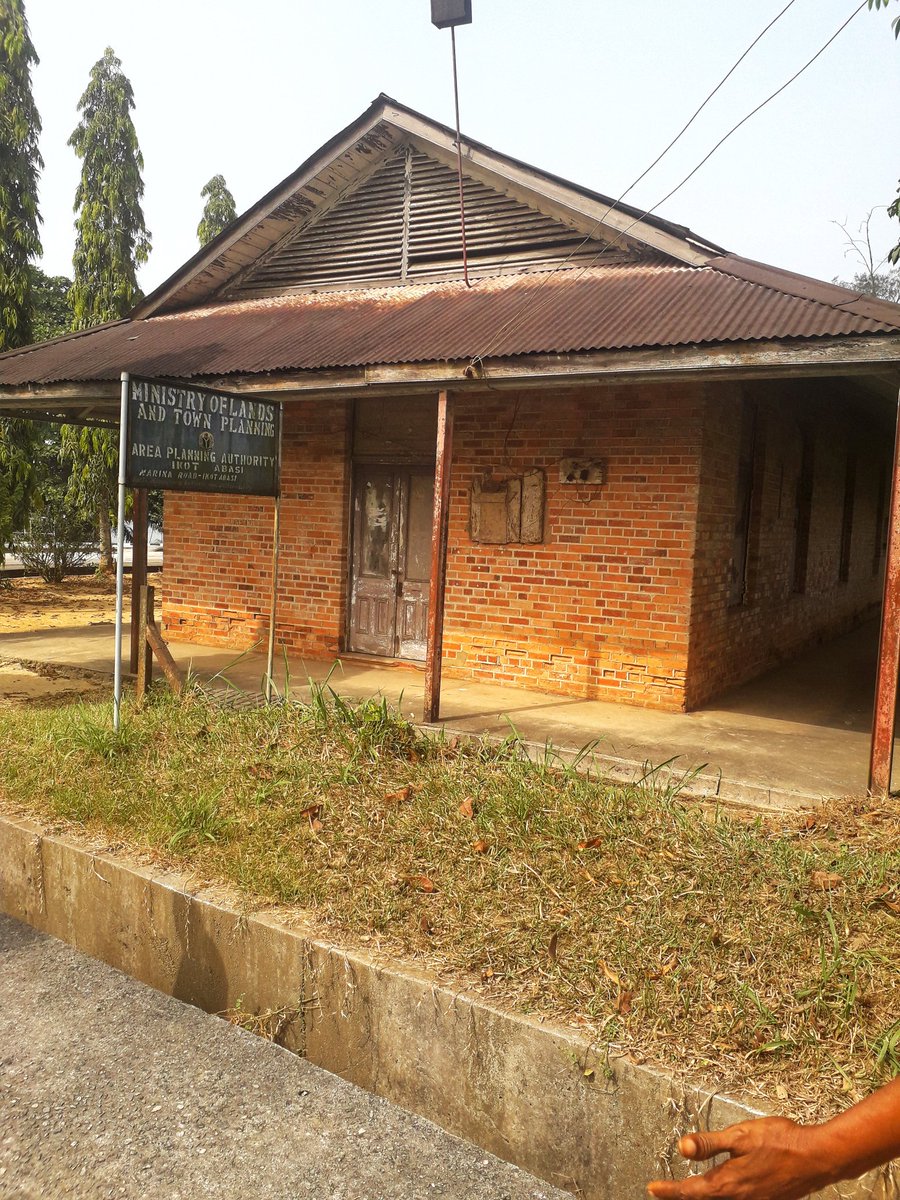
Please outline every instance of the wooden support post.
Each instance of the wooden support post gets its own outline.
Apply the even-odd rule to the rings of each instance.
[[[141,639],[138,628],[140,620],[141,590],[147,584],[148,525],[148,494],[146,489],[136,488],[133,492],[132,533],[131,617],[130,654],[130,670],[133,675],[139,671],[141,649],[146,643],[145,639]]]
[[[146,585],[141,588],[140,594],[139,617],[137,624],[137,631],[139,651],[136,675],[136,701],[141,702],[145,698],[152,681],[152,648],[149,643],[147,634],[149,626],[154,625],[154,588]]]
[[[873,724],[868,789],[874,795],[886,796],[890,793],[900,665],[900,401],[898,401],[898,422],[896,427],[888,536]]]
[[[182,691],[184,684],[182,675],[174,661],[163,638],[154,624],[150,623],[147,627],[147,639],[161,666],[165,676],[176,695]]]
[[[447,391],[439,393],[432,538],[432,549],[428,617],[424,707],[423,718],[426,723],[434,723],[439,719],[440,707],[441,674],[448,529],[453,420],[452,402]]]

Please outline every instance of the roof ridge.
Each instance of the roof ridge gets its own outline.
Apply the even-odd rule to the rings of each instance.
[[[900,330],[900,305],[851,289],[734,254],[728,254],[710,261],[705,269],[712,269],[757,286],[763,286],[790,296],[840,312],[847,312],[889,325]]]

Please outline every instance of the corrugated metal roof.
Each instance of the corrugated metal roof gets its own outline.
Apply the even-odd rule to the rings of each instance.
[[[327,210],[354,180],[361,180],[369,170],[411,140],[418,144],[423,135],[433,149],[441,143],[452,153],[452,167],[456,169],[456,132],[382,93],[368,110],[313,154],[310,158],[204,247],[136,307],[136,314],[148,315],[205,302],[290,233],[298,222],[303,226]],[[626,225],[631,232],[629,240],[664,250],[680,262],[696,263],[698,254],[719,253],[722,249],[687,229],[505,155],[472,138],[462,138],[466,177],[473,168],[473,157],[482,159],[495,183],[508,188],[507,168],[524,176],[538,195],[558,185],[564,194],[587,202],[587,211],[582,214],[586,231],[608,223],[607,237]],[[651,234],[654,230],[663,235],[664,247]]]
[[[565,353],[900,332],[900,306],[875,301],[838,288],[727,255],[705,267],[642,264],[614,265],[478,280],[470,289],[458,281],[377,289],[301,294],[219,304],[147,319],[124,321],[0,357],[0,386],[115,379],[122,370],[150,376],[184,378],[518,356],[541,353]]]

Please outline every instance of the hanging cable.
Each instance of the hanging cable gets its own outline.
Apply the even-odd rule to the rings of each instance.
[[[621,247],[623,238],[637,225],[678,192],[735,132],[798,79],[829,47],[859,13],[867,6],[868,0],[862,2],[815,54],[782,85],[732,127],[676,186],[652,207],[643,211],[624,228],[617,233],[611,242],[601,248],[581,269],[576,278],[580,278],[607,254]],[[618,199],[608,206],[606,210],[594,223],[585,237],[559,265],[544,275],[532,294],[524,300],[521,306],[500,328],[487,348],[470,359],[470,364],[483,363],[504,336],[519,327],[526,312],[532,308],[538,293],[557,272],[565,267],[569,260],[590,241],[594,233],[618,204]],[[730,74],[765,33],[788,10],[790,3],[762,32],[731,69]],[[684,128],[686,130],[718,88],[721,82],[694,115]],[[668,150],[668,147],[647,170],[646,175]],[[623,195],[631,190],[632,184]],[[669,145],[674,145],[678,137]]]
[[[460,212],[462,257],[463,261],[463,274],[466,287],[472,287],[468,274],[468,268],[466,226],[464,196],[464,183],[462,165],[459,96],[455,26],[451,26],[451,35],[456,132],[457,163]]]
[[[797,0],[789,0],[788,4],[772,19],[743,52],[691,116],[687,122],[656,158],[618,197],[608,211],[614,208],[655,168],[691,127],[699,116],[744,60],[762,39],[787,12]]]

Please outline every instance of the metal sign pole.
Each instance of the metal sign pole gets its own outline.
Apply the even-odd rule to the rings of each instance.
[[[122,651],[123,617],[125,519],[126,492],[125,473],[126,469],[128,404],[129,394],[129,374],[122,371],[121,379],[118,484],[117,554],[114,677],[113,727],[115,731],[119,731],[122,688]]]
[[[278,432],[278,449],[277,453],[279,478],[274,511],[272,573],[272,589],[265,689],[266,702],[271,703],[273,688],[274,656],[276,635],[276,621],[280,556],[280,533],[281,495],[280,474],[282,451],[283,405],[279,405]],[[285,677],[285,692],[289,682]]]

